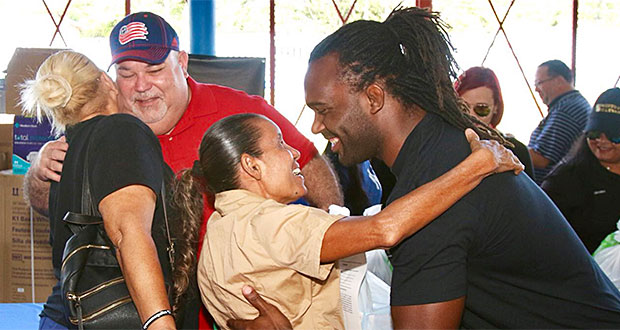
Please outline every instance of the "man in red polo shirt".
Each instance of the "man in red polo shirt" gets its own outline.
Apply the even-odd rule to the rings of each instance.
[[[300,164],[308,189],[307,200],[317,207],[326,209],[331,204],[342,205],[342,196],[333,173],[312,143],[306,138],[282,115],[259,96],[250,96],[243,92],[222,86],[198,83],[187,74],[188,54],[179,50],[178,36],[172,27],[162,18],[152,13],[142,12],[129,15],[116,25],[109,36],[113,62],[117,75],[116,81],[119,89],[119,109],[124,112],[131,113],[147,124],[159,138],[165,162],[176,172],[185,168],[191,168],[194,160],[198,159],[198,148],[201,138],[208,127],[218,120],[235,113],[249,112],[263,114],[275,122],[281,129],[286,142],[301,152]],[[26,193],[33,208],[42,213],[47,214],[50,181],[59,181],[67,145],[62,138],[44,146],[26,176]],[[206,228],[206,221],[213,211],[213,204],[206,199],[200,236],[201,242]],[[201,328],[210,327],[201,316]]]

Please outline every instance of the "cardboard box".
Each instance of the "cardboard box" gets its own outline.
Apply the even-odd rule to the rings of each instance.
[[[16,48],[16,49],[6,69],[5,86],[5,109],[6,113],[22,115],[21,106],[18,105],[20,100],[19,85],[26,80],[34,78],[41,63],[50,55],[64,49],[46,48]]]
[[[11,160],[13,151],[13,127],[14,115],[6,114],[0,114],[0,170],[3,170],[11,168]]]
[[[5,101],[5,79],[3,78],[1,79],[0,80],[0,113],[5,113],[6,102]]]
[[[33,211],[25,201],[23,194],[23,175],[13,175],[10,170],[0,171],[0,276],[2,280],[0,284],[0,303],[45,302],[57,281],[53,273],[51,247],[49,243],[49,219]]]
[[[15,115],[13,127],[12,160],[12,164],[13,174],[25,174],[30,166],[30,164],[35,157],[42,146],[47,142],[56,138],[51,135],[51,123],[46,119],[39,123],[36,118],[20,116]]]

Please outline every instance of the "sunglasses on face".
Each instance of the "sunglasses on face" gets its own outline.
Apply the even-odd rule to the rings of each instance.
[[[602,132],[598,131],[590,131],[586,132],[586,138],[592,140],[597,139],[601,137]],[[608,136],[608,140],[612,142],[614,144],[620,144],[620,136],[613,138],[609,138]]]
[[[485,103],[477,103],[473,106],[473,110],[476,114],[477,115],[481,117],[485,117],[489,115],[491,113],[491,109],[489,105]]]

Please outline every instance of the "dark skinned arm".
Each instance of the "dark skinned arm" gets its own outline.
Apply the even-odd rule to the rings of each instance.
[[[252,287],[248,286],[244,286],[242,292],[247,301],[258,310],[259,316],[253,320],[243,320],[233,319],[227,321],[227,326],[236,330],[256,330],[263,329],[286,330],[292,329],[292,326],[289,320],[282,314],[278,308],[264,301]]]
[[[391,307],[393,325],[395,329],[455,329],[459,327],[464,307],[465,297],[461,297],[456,299],[443,302],[419,305],[395,306]]]

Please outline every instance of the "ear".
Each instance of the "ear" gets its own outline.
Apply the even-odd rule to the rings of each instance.
[[[100,82],[106,87],[109,92],[111,97],[116,100],[118,93],[118,89],[116,84],[106,73],[102,71],[99,78]]]
[[[382,86],[376,83],[372,83],[366,88],[365,93],[368,103],[370,107],[370,113],[375,114],[383,108],[385,100],[385,92]]]
[[[188,66],[189,57],[186,51],[179,51],[178,55],[178,59],[179,63],[180,64],[184,74],[185,78],[188,78],[189,75],[187,70]]]
[[[99,80],[108,88],[110,89],[117,90],[116,84],[114,82],[106,73],[102,71],[100,74]]]
[[[261,168],[258,163],[258,159],[245,153],[241,155],[240,163],[242,171],[249,175],[257,181],[261,181],[261,175],[262,173]]]

